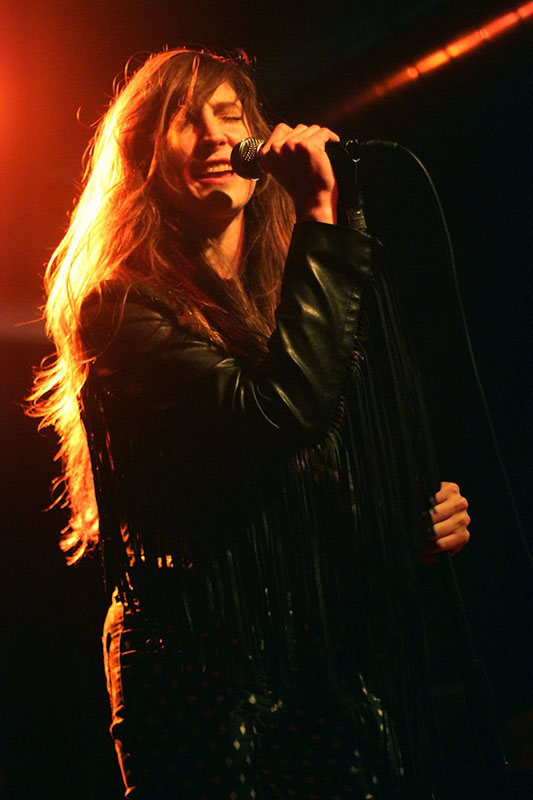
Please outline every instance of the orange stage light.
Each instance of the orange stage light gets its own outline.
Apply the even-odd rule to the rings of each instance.
[[[517,8],[517,13],[521,18],[525,18],[533,14],[533,1],[521,6],[518,10]]]
[[[406,66],[365,90],[356,96],[343,102],[342,106],[333,111],[333,116],[339,116],[355,110],[401,87],[422,75],[446,64],[470,51],[491,39],[512,28],[518,23],[533,15],[533,0],[512,11],[494,19],[477,29],[418,60],[414,65]]]
[[[476,30],[475,32],[452,43],[446,47],[446,51],[453,59],[461,55],[477,46],[481,43],[481,37],[479,31]]]
[[[413,67],[409,67],[404,69],[388,78],[385,85],[387,90],[392,90],[418,77],[419,73],[417,69]]]
[[[449,61],[450,56],[443,50],[440,50],[433,53],[416,63],[416,68],[419,73],[424,73],[434,69]]]
[[[512,12],[494,20],[483,27],[480,31],[480,33],[483,38],[492,38],[520,21],[520,17],[516,12]]]

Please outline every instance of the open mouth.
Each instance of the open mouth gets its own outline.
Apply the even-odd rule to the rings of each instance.
[[[190,171],[191,177],[195,180],[213,179],[226,178],[230,177],[234,174],[231,165],[229,161],[219,161],[211,163],[206,163],[192,167]]]

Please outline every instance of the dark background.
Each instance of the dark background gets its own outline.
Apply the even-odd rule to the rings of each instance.
[[[2,459],[5,506],[0,542],[2,630],[0,662],[2,738],[0,798],[113,798],[121,796],[120,779],[107,733],[108,710],[100,657],[100,631],[107,600],[102,590],[97,557],[68,569],[56,544],[66,518],[60,509],[42,513],[50,501],[49,486],[58,466],[51,461],[57,445],[52,434],[37,434],[34,422],[24,417],[20,405],[31,384],[31,369],[51,350],[40,323],[23,324],[38,317],[44,265],[64,231],[80,175],[82,154],[112,93],[113,81],[130,57],[168,46],[197,43],[219,48],[243,47],[257,57],[256,78],[273,122],[326,122],[346,138],[397,140],[416,152],[431,172],[443,202],[455,248],[459,281],[478,367],[514,500],[510,497],[467,352],[439,228],[421,172],[403,153],[369,153],[360,162],[369,226],[386,244],[387,267],[401,294],[425,382],[444,479],[456,480],[470,500],[472,543],[454,562],[476,650],[486,669],[494,699],[497,728],[508,758],[517,797],[530,797],[533,768],[533,717],[530,675],[531,574],[524,540],[530,539],[528,513],[531,473],[530,382],[531,230],[532,16],[462,57],[371,103],[344,108],[375,82],[519,6],[503,2],[353,0],[303,8],[284,3],[199,2],[195,3],[34,1],[3,3],[0,70],[1,248]],[[432,596],[431,630],[438,654],[437,680],[455,686],[456,651],[462,637],[449,611],[444,577],[436,568]],[[461,697],[461,691],[447,688],[441,697]],[[522,535],[514,509],[521,514],[526,533]],[[472,788],[469,798],[486,796]]]

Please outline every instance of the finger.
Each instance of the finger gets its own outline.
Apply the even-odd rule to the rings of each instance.
[[[308,126],[301,125],[287,132],[280,132],[276,140],[270,142],[269,147],[263,146],[259,153],[260,167],[265,171],[270,171],[274,172],[274,168],[279,168],[280,163],[294,164],[298,163],[301,167],[307,165],[315,170],[320,164],[324,165],[320,169],[325,169],[333,176],[330,161],[325,151],[325,144],[333,138],[339,140],[337,134],[326,128],[322,128],[318,125]]]
[[[287,137],[286,141],[291,140],[303,141],[312,136],[318,131],[320,130],[320,126],[315,124],[310,126],[302,125],[297,125],[291,132]]]
[[[340,141],[340,137],[328,128],[317,125],[311,125],[299,134],[298,137],[299,141],[310,143],[311,142],[324,144],[328,141]]]
[[[468,507],[468,500],[460,494],[454,493],[447,498],[430,509],[431,520],[433,524],[444,520],[454,515],[454,514],[466,511]]]
[[[316,136],[320,129],[318,125],[308,126],[301,124],[290,130],[284,135],[280,135],[276,140],[271,143],[269,151],[277,154],[281,154],[289,152],[297,152],[300,148],[302,152],[310,149],[309,145],[316,144]]]
[[[300,124],[293,128],[281,123],[274,130],[271,136],[263,146],[261,152],[264,157],[271,150],[278,152],[282,151],[285,145],[297,146],[299,144],[313,144],[323,148],[327,141],[340,141],[339,136],[329,129],[315,124],[310,126]]]
[[[471,521],[470,517],[466,511],[461,511],[444,520],[433,525],[434,537],[434,541],[452,534],[457,530],[466,529]]]
[[[435,494],[435,499],[436,504],[445,500],[449,497],[454,494],[460,494],[460,488],[456,483],[444,481],[440,485],[440,490]]]
[[[300,123],[294,129],[284,123],[280,123],[274,129],[269,139],[263,145],[260,149],[258,155],[258,166],[262,171],[269,172],[272,166],[272,155],[279,155],[286,143],[292,136],[301,134],[308,127]]]
[[[426,555],[436,555],[442,552],[450,552],[451,556],[457,554],[468,542],[470,538],[470,533],[467,528],[460,528],[452,533],[434,541],[434,542],[423,549],[422,553]]]
[[[261,151],[266,153],[274,145],[278,145],[283,143],[292,135],[296,132],[300,133],[305,130],[307,126],[300,124],[293,128],[284,123],[279,123],[272,132],[268,140],[262,146]]]

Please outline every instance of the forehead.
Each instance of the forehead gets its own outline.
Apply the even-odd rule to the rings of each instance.
[[[217,115],[221,115],[233,110],[242,113],[243,105],[235,89],[229,81],[225,81],[220,84],[209,94],[204,93],[203,96],[197,96],[179,106],[176,112],[171,116],[167,131],[171,136],[175,129],[180,130],[188,122],[202,111],[202,109],[209,108],[211,112]]]
[[[206,104],[215,107],[219,105],[236,104],[241,105],[241,101],[232,85],[227,81],[222,82],[217,87],[207,99],[204,104]]]

